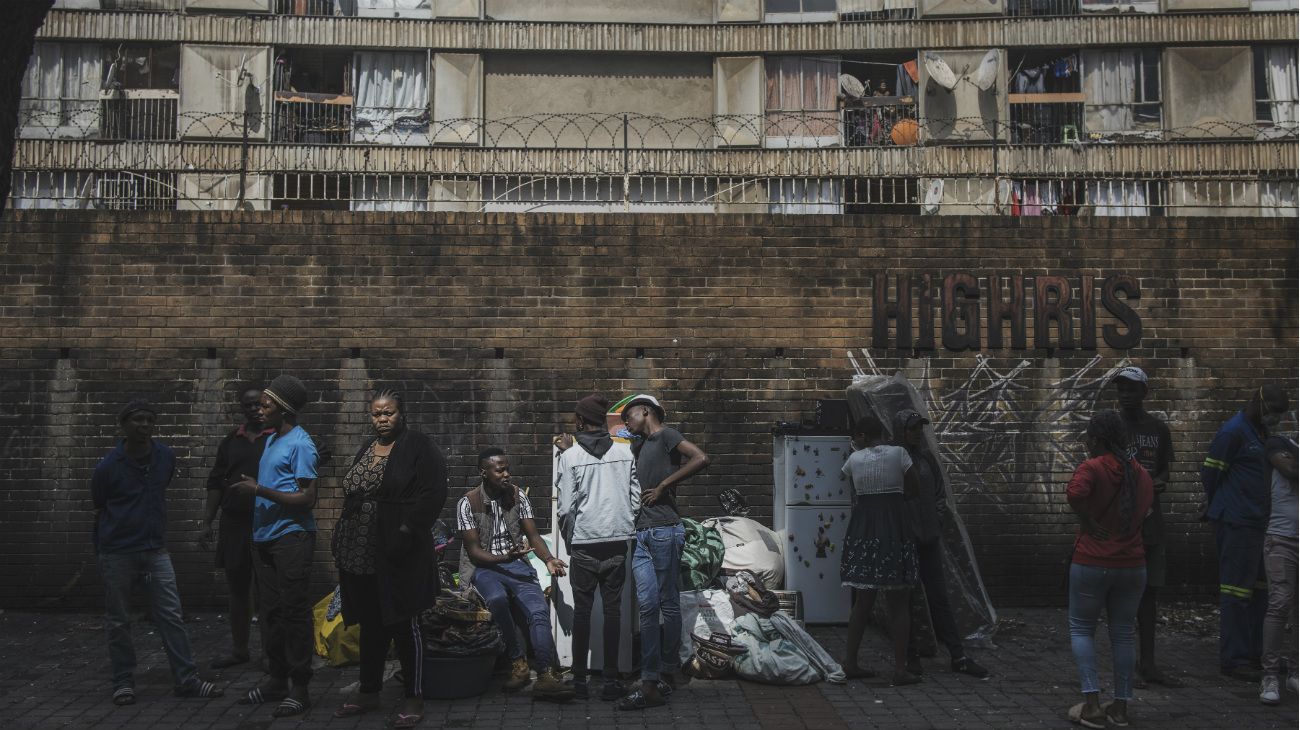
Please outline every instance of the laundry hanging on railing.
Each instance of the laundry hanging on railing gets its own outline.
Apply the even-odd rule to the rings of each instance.
[[[1072,54],[1066,57],[1032,67],[1021,67],[1013,76],[1010,82],[1011,93],[1047,93],[1048,78],[1062,79],[1074,77],[1079,71],[1079,63],[1076,55]]]

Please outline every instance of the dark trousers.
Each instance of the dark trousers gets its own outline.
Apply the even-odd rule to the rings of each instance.
[[[1223,669],[1252,666],[1262,656],[1262,628],[1267,605],[1267,586],[1263,581],[1263,548],[1265,533],[1263,529],[1215,521],[1216,543],[1219,561],[1220,587],[1220,664]]]
[[[935,540],[917,544],[920,577],[924,587],[933,629],[937,641],[945,646],[953,660],[964,656],[961,636],[957,628],[952,608],[948,597],[943,559],[944,551],[942,540]]]
[[[379,579],[376,574],[358,575],[340,571],[340,585],[350,606],[355,606],[359,615],[360,637],[360,692],[370,694],[379,692],[382,688],[384,666],[390,644],[395,643],[405,685],[405,697],[422,697],[423,679],[422,648],[424,644],[419,622],[415,617],[388,624],[384,624]]]
[[[587,673],[591,628],[591,616],[596,592],[599,588],[602,601],[603,625],[602,629],[603,657],[602,674],[607,678],[617,678],[621,627],[621,604],[626,575],[626,557],[629,544],[625,541],[608,542],[574,545],[570,557],[570,582],[573,593],[574,616],[573,621],[573,651],[572,670],[575,678],[585,677]]]
[[[271,678],[279,680],[290,679],[295,685],[304,686],[311,680],[314,643],[310,579],[315,539],[315,532],[295,531],[272,541],[254,544],[254,567],[259,593],[259,610],[264,649]]]

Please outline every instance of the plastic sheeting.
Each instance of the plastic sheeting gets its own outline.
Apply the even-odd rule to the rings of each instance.
[[[944,562],[949,598],[959,630],[968,641],[989,641],[996,630],[997,613],[987,594],[973,549],[950,490],[947,496],[947,518],[943,524]],[[891,441],[895,441],[893,431],[895,414],[905,408],[911,408],[928,417],[926,404],[910,381],[900,373],[893,376],[870,376],[857,379],[846,391],[852,416],[856,420],[872,414],[882,422]],[[926,426],[927,447],[935,454],[941,454],[932,427]],[[945,467],[940,459],[942,478],[949,484]]]

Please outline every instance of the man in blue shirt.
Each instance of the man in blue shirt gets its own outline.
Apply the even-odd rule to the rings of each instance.
[[[1223,425],[1211,443],[1200,473],[1208,504],[1207,517],[1214,522],[1220,579],[1220,661],[1222,674],[1245,681],[1257,682],[1261,679],[1257,668],[1262,652],[1262,626],[1266,600],[1266,586],[1261,581],[1263,574],[1263,546],[1270,509],[1271,467],[1266,458],[1265,441],[1290,406],[1282,386],[1271,384],[1257,389],[1245,407]]]
[[[259,591],[261,628],[269,675],[239,701],[245,705],[278,700],[273,716],[283,717],[301,714],[310,707],[308,687],[311,678],[314,647],[310,578],[317,525],[312,510],[315,505],[318,452],[309,434],[297,424],[297,413],[311,400],[305,384],[293,376],[281,375],[261,394],[260,406],[266,428],[275,430],[267,439],[255,479],[248,475],[231,487],[240,495],[255,497],[253,524],[254,567]]]
[[[113,701],[117,706],[135,703],[134,674],[136,663],[129,617],[132,586],[142,585],[147,589],[152,619],[169,658],[175,695],[186,697],[212,698],[222,696],[223,690],[197,677],[174,571],[165,543],[166,515],[165,491],[175,472],[176,459],[171,449],[152,437],[156,420],[154,407],[139,399],[128,404],[118,415],[124,440],[97,464],[92,479],[92,499],[95,510],[94,541],[105,589],[105,625],[113,674]]]

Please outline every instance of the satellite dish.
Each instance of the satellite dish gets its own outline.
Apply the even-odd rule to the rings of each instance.
[[[925,67],[930,78],[945,89],[952,90],[956,86],[958,79],[950,67],[942,58],[935,54],[927,52],[924,56]]]
[[[865,93],[865,88],[863,83],[855,77],[849,74],[841,74],[839,77],[839,83],[840,87],[849,98],[861,98]]]
[[[994,85],[997,80],[999,68],[999,56],[997,50],[990,50],[986,54],[975,71],[969,77],[973,84],[982,91],[987,91]]]

